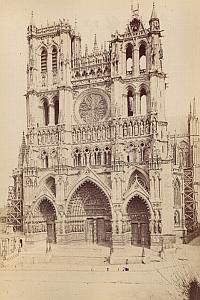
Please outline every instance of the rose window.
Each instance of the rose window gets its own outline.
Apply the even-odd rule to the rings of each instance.
[[[83,98],[79,106],[79,114],[81,118],[84,122],[96,122],[100,121],[105,118],[106,113],[107,109],[107,104],[106,100],[103,96],[103,95],[94,92],[86,94]]]

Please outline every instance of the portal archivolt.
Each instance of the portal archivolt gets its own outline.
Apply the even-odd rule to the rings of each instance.
[[[67,209],[67,216],[66,233],[73,235],[75,240],[82,240],[91,243],[105,244],[111,242],[111,220],[112,216],[111,209],[108,197],[105,194],[96,184],[89,180],[86,181],[80,186],[77,189],[73,194],[69,202]]]

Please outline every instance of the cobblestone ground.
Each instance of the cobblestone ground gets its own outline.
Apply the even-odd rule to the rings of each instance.
[[[169,254],[160,262],[153,262],[145,264],[135,264],[128,266],[130,271],[123,271],[123,266],[110,266],[107,271],[108,265],[88,266],[82,266],[51,263],[24,264],[8,265],[7,267],[0,269],[0,300],[58,300],[77,300],[81,299],[94,300],[144,300],[151,299],[155,300],[172,299],[184,299],[182,286],[184,281],[188,281],[191,277],[195,276],[200,279],[200,236],[189,245],[184,245],[174,253]]]

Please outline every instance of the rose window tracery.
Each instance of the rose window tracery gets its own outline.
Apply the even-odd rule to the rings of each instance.
[[[96,122],[100,121],[105,117],[107,109],[107,103],[103,95],[99,94],[96,92],[91,92],[93,93],[86,94],[83,98],[80,104],[79,109],[79,114],[81,118],[84,122]]]

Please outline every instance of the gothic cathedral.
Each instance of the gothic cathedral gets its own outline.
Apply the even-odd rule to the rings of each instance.
[[[131,20],[123,33],[116,32],[112,35],[108,46],[98,47],[95,35],[94,47],[90,54],[86,45],[85,51],[81,51],[81,35],[67,21],[61,20],[56,24],[39,28],[34,24],[33,15],[27,30],[28,50],[26,105],[27,109],[27,133],[23,138],[19,156],[18,168],[13,171],[14,186],[9,188],[9,214],[8,219],[15,229],[24,232],[27,241],[35,242],[46,238],[55,243],[83,243],[107,245],[115,249],[133,245],[157,249],[162,245],[166,248],[171,247],[189,233],[197,230],[199,218],[198,209],[200,153],[200,142],[198,128],[198,119],[196,115],[194,101],[188,119],[188,132],[184,135],[169,135],[165,112],[166,75],[163,69],[163,54],[160,21],[153,6],[149,28],[145,28],[139,14],[139,9],[132,10]]]

